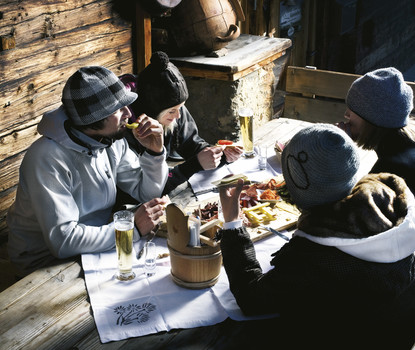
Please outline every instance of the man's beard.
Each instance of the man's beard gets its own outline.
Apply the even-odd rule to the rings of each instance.
[[[107,135],[102,135],[96,134],[98,135],[93,136],[93,138],[102,143],[107,145],[111,145],[114,141],[119,140],[125,137],[126,135],[127,129],[125,128],[123,128],[114,133]]]
[[[118,130],[117,132],[107,136],[107,137],[112,139],[115,140],[119,140],[125,137],[127,132],[127,129],[125,128]]]

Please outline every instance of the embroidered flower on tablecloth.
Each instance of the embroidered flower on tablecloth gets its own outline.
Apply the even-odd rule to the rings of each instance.
[[[134,322],[141,323],[147,322],[150,318],[149,313],[156,309],[156,305],[149,303],[145,303],[141,305],[135,304],[130,304],[126,307],[121,305],[115,308],[114,307],[114,312],[119,315],[117,319],[116,324],[121,326],[130,324]]]

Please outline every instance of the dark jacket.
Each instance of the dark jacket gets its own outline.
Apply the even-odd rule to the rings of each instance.
[[[297,334],[297,339],[291,339],[291,345],[307,338],[305,344],[311,346],[311,339],[306,337],[304,331],[316,337],[317,344],[321,346],[323,339],[337,339],[338,343],[331,344],[333,349],[338,349],[345,340],[352,342],[360,337],[366,336],[367,343],[355,343],[353,348],[368,348],[367,344],[374,344],[373,334],[377,334],[378,349],[389,342],[396,349],[404,348],[414,341],[415,328],[407,332],[406,326],[414,327],[415,313],[415,234],[414,230],[415,216],[414,199],[401,179],[392,175],[377,175],[371,174],[358,183],[350,196],[330,206],[321,207],[302,213],[297,230],[290,241],[275,253],[271,263],[275,267],[264,275],[255,256],[255,250],[246,228],[222,231],[221,245],[224,265],[230,284],[231,291],[243,312],[248,315],[274,313],[281,314],[281,324],[286,325],[284,336]],[[387,328],[389,332],[382,333],[382,328]]]
[[[412,141],[403,136],[395,134],[395,135],[381,142],[376,151],[378,158],[371,171],[372,173],[389,172],[397,175],[403,178],[413,193],[415,193],[415,142]]]
[[[168,180],[164,189],[163,194],[168,193],[179,185],[188,180],[194,174],[199,171],[203,170],[197,158],[198,153],[209,145],[206,141],[199,136],[197,126],[193,118],[185,106],[180,109],[181,116],[178,120],[172,131],[168,130],[164,137],[164,143],[167,153],[167,160],[184,160],[184,162],[170,169]],[[140,154],[146,150],[134,137],[131,132],[127,135],[127,140],[131,148]]]

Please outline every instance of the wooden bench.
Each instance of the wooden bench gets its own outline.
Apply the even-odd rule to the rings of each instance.
[[[360,75],[307,68],[288,66],[286,74],[286,84],[285,89],[286,93],[283,117],[313,122],[325,122],[334,123],[344,120],[344,112],[346,108],[345,99],[350,86]],[[415,83],[407,82],[414,91],[415,96]]]

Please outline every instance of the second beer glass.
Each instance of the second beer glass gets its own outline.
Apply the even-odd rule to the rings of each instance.
[[[252,109],[248,108],[240,108],[238,111],[240,127],[242,142],[244,150],[244,157],[250,158],[255,156],[254,150],[253,139],[253,113]]]

